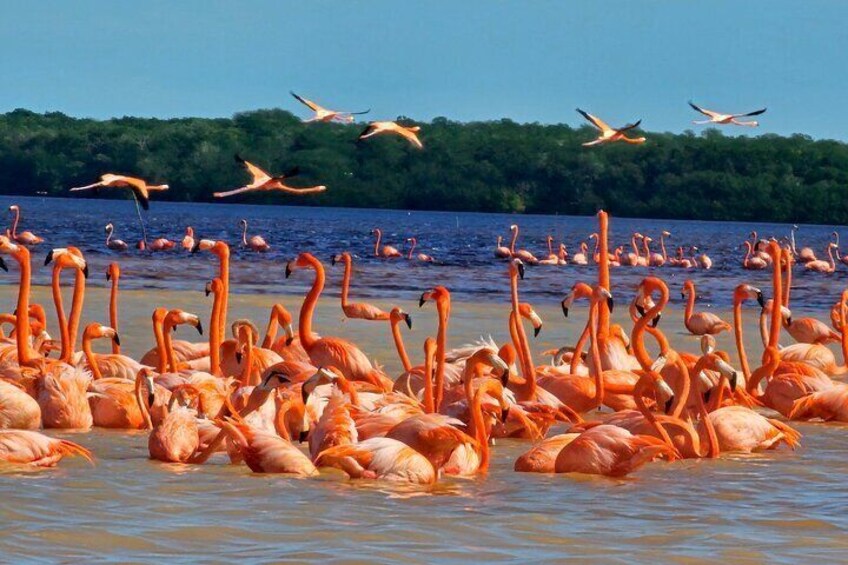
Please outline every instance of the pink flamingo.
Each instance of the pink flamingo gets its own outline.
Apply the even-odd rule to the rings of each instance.
[[[374,228],[371,232],[371,234],[376,236],[374,251],[374,256],[384,258],[402,258],[402,254],[395,247],[388,245],[384,245],[381,249],[380,245],[382,237],[382,231],[378,228]]]
[[[242,238],[242,244],[253,251],[260,252],[266,252],[270,250],[271,246],[266,242],[262,236],[258,235],[253,235],[248,240],[247,235],[248,223],[246,219],[240,219],[240,225],[243,229]]]
[[[412,260],[414,250],[417,244],[417,239],[414,237],[406,239],[407,243],[411,243],[411,246],[408,252],[406,259],[408,260]],[[416,255],[416,260],[423,262],[429,262],[431,263],[435,261],[432,256],[422,253]]]
[[[8,208],[15,215],[11,230],[11,239],[18,243],[26,245],[37,245],[43,242],[45,240],[29,231],[25,231],[18,233],[17,229],[21,215],[19,205],[12,205]]]
[[[106,245],[108,249],[121,252],[126,251],[128,247],[127,243],[122,240],[118,239],[112,239],[113,235],[114,227],[112,223],[108,223],[105,227],[105,231],[107,235],[106,240]]]

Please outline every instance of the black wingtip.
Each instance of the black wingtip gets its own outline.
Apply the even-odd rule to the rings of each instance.
[[[245,162],[245,161],[238,153],[234,154],[234,159],[237,163],[244,164]]]

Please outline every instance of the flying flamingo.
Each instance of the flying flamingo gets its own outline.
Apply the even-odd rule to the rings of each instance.
[[[601,132],[596,140],[581,144],[584,146],[592,146],[607,143],[622,141],[632,144],[641,144],[646,141],[646,137],[628,138],[625,133],[636,128],[641,124],[641,119],[634,123],[626,125],[618,129],[614,129],[598,118],[578,108],[577,111],[579,113],[596,128]]]
[[[191,251],[195,245],[194,229],[189,225],[186,229],[185,234],[181,242],[181,247],[185,250]]]
[[[760,124],[756,121],[743,121],[738,119],[760,115],[766,112],[766,108],[746,113],[738,114],[724,114],[699,107],[691,101],[687,103],[696,111],[708,117],[710,119],[699,121],[693,121],[693,124],[701,125],[708,124],[715,124],[722,125],[731,124],[741,126],[756,127]]]
[[[694,282],[690,280],[686,280],[682,293],[682,298],[687,298],[687,302],[684,315],[684,324],[687,330],[694,335],[700,336],[707,334],[714,335],[724,331],[730,331],[732,326],[715,315],[709,312],[693,312],[696,295]]]
[[[106,247],[111,250],[116,251],[122,252],[128,249],[127,243],[122,240],[118,239],[112,239],[114,228],[113,223],[109,223],[105,226],[106,238]]]
[[[158,185],[149,185],[145,180],[133,177],[116,174],[109,173],[101,175],[99,182],[69,189],[71,192],[103,188],[129,188],[137,200],[145,210],[149,209],[150,192],[155,191],[166,191],[170,187],[166,184]]]
[[[412,260],[414,250],[417,244],[417,240],[414,236],[405,240],[411,245],[407,255],[407,260]],[[429,255],[422,253],[416,254],[416,260],[422,262],[426,262],[433,263],[434,261],[433,257]]]
[[[512,255],[509,248],[502,245],[503,237],[498,235],[497,239],[497,243],[494,252],[494,256],[499,259],[511,259]]]
[[[389,258],[403,258],[402,254],[395,247],[388,245],[380,246],[382,238],[382,230],[378,228],[374,228],[371,232],[372,235],[376,236],[374,251],[374,256],[386,259]]]
[[[352,272],[352,258],[349,252],[344,252],[331,258],[333,266],[338,262],[344,263],[344,272],[341,291],[341,307],[346,318],[370,320],[389,320],[390,314],[369,303],[349,303],[348,300],[349,289]]]
[[[239,223],[243,230],[242,237],[242,245],[256,252],[266,252],[270,250],[271,246],[266,242],[262,236],[258,235],[253,235],[248,240],[247,235],[248,223],[246,219],[241,219]]]
[[[234,157],[235,161],[245,166],[245,167],[252,177],[251,183],[239,188],[222,192],[217,192],[212,195],[216,198],[221,198],[243,193],[258,192],[278,191],[291,194],[310,194],[322,192],[326,190],[326,186],[321,185],[303,188],[297,188],[286,185],[284,181],[299,174],[299,169],[295,167],[282,175],[272,176],[252,163],[247,161],[237,154]]]
[[[355,115],[361,115],[369,113],[370,109],[365,111],[355,112],[345,112],[335,111],[324,108],[312,101],[300,96],[290,90],[290,94],[297,100],[314,112],[313,117],[303,120],[304,123],[315,122],[322,122],[326,123],[335,121],[343,123],[352,123]]]
[[[286,265],[286,279],[296,270],[307,269],[315,270],[315,277],[312,287],[305,298],[299,316],[298,332],[301,344],[315,366],[331,366],[340,370],[348,379],[371,382],[381,388],[391,388],[391,384],[385,382],[385,377],[375,370],[370,361],[360,349],[350,342],[337,337],[317,337],[312,330],[312,320],[316,304],[323,290],[325,282],[325,273],[322,263],[309,253],[300,253],[296,259]]]
[[[358,140],[363,140],[378,134],[394,134],[399,135],[408,140],[411,144],[419,149],[423,149],[423,145],[419,139],[417,134],[420,130],[420,126],[404,126],[392,121],[376,121],[370,123],[359,135]]]
[[[26,245],[37,245],[43,242],[45,240],[29,231],[25,231],[18,233],[17,230],[21,214],[19,205],[12,205],[8,208],[15,215],[11,230],[11,239],[18,243]]]

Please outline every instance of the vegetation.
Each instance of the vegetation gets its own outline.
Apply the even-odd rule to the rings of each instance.
[[[295,198],[281,194],[244,196],[243,201],[364,207],[575,214],[592,214],[601,206],[618,216],[848,223],[848,200],[842,194],[848,182],[848,145],[834,141],[816,141],[804,136],[726,137],[712,128],[699,135],[654,133],[643,146],[618,145],[584,148],[580,144],[596,136],[587,126],[576,130],[566,125],[518,124],[509,120],[460,124],[440,117],[422,127],[423,152],[398,137],[378,137],[357,144],[355,140],[363,125],[304,124],[289,112],[274,109],[239,113],[229,119],[155,119],[125,118],[102,121],[72,118],[59,113],[38,114],[22,109],[0,116],[0,193],[65,195],[68,187],[91,183],[103,172],[119,172],[170,184],[171,191],[154,195],[156,200],[209,201],[213,191],[241,186],[250,178],[232,159],[236,152],[273,173],[298,165],[303,173],[297,185],[326,184],[329,191],[316,196]]]

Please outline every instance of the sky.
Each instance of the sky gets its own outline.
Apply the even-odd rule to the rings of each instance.
[[[351,110],[372,109],[369,119],[392,119],[402,114],[423,121],[442,116],[461,121],[509,118],[519,122],[581,124],[574,107],[584,108],[616,126],[641,118],[647,131],[680,131],[699,128],[690,122],[699,117],[686,104],[687,99],[718,111],[741,112],[768,106],[757,133],[802,133],[817,138],[848,139],[848,113],[840,111],[848,89],[848,2],[813,0],[686,1],[682,0],[573,0],[567,1],[429,0],[420,2],[389,0],[258,0],[252,1],[174,0],[30,0],[4,3],[0,29],[0,110],[60,111],[77,117],[228,117],[239,111],[280,107],[306,117],[309,113],[287,94],[292,90],[333,108]]]

